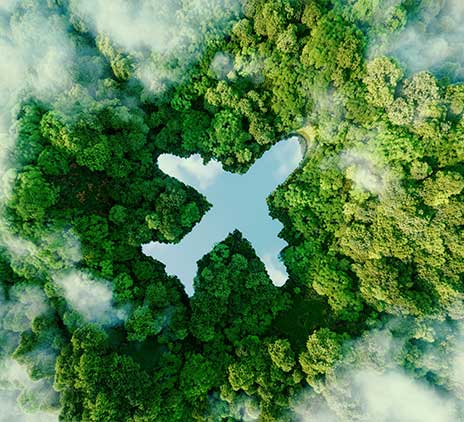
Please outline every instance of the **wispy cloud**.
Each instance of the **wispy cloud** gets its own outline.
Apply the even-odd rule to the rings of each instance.
[[[70,9],[85,22],[94,33],[107,35],[116,46],[130,53],[135,65],[135,75],[151,92],[159,93],[172,83],[182,81],[188,73],[189,66],[200,59],[208,41],[221,36],[228,31],[241,12],[240,2],[236,0],[191,0],[184,2],[168,0],[136,0],[132,2],[113,0],[109,9],[106,0],[72,0]]]
[[[30,329],[34,319],[48,312],[49,308],[45,295],[40,287],[26,284],[16,284],[9,289],[8,301],[2,290],[0,294],[0,422],[50,422],[58,420],[57,414],[51,410],[58,402],[57,393],[52,389],[52,379],[44,379],[37,381],[31,380],[26,367],[21,365],[15,360],[6,356],[11,355],[19,344],[21,333]],[[45,345],[31,351],[27,355],[27,360],[38,364],[53,365],[57,354],[50,348]]]
[[[464,3],[460,0],[446,0],[434,2],[423,2],[419,7],[418,15],[413,17],[402,31],[392,34],[385,43],[373,43],[370,47],[370,56],[382,54],[395,56],[413,72],[425,70],[439,70],[443,66],[450,65],[449,70],[458,72],[454,76],[463,78],[464,74],[463,69],[452,69],[454,64],[458,64],[461,68],[464,64]]]
[[[40,98],[47,99],[69,86],[72,81],[72,67],[75,54],[74,46],[68,35],[68,24],[65,18],[57,15],[47,15],[40,2],[35,6],[25,8],[21,14],[6,14],[6,18],[0,21],[0,28],[2,35],[0,42],[0,50],[2,57],[0,64],[1,75],[0,84],[2,111],[6,111],[4,107],[6,102],[15,101],[22,91],[27,89],[28,93],[32,93]],[[14,12],[14,6],[20,1],[14,2],[10,1],[6,6],[6,12]]]
[[[110,283],[106,281],[98,281],[94,280],[88,275],[82,272],[76,270],[63,274],[58,274],[54,276],[55,283],[62,291],[63,295],[71,308],[78,312],[87,322],[91,322],[106,326],[114,325],[123,322],[127,317],[127,312],[124,308],[113,306],[113,291]]]
[[[161,154],[158,159],[158,166],[163,172],[189,185],[198,186],[202,189],[206,189],[213,184],[216,180],[224,171],[221,164],[215,160],[211,160],[206,164],[203,163],[203,159],[197,154],[191,156],[187,158],[182,158],[169,154]]]
[[[47,404],[57,403],[57,393],[52,389],[50,381],[34,381],[29,378],[25,368],[12,359],[6,359],[0,362],[0,422],[53,422],[58,421],[58,416],[57,412],[47,410]]]
[[[276,256],[269,254],[265,254],[261,258],[266,268],[266,270],[274,285],[279,286],[284,285],[288,277],[286,272],[285,267],[282,263],[278,261]]]
[[[304,394],[300,401],[293,407],[301,422],[323,421],[328,422],[350,422],[354,421],[367,422],[455,422],[462,419],[462,380],[458,381],[459,385],[450,381],[463,371],[463,360],[453,351],[462,344],[462,328],[448,330],[454,339],[447,336],[445,342],[440,337],[439,332],[444,323],[427,322],[428,330],[433,331],[435,326],[435,339],[419,335],[421,323],[396,320],[384,329],[368,332],[359,340],[345,343],[345,356],[319,384],[315,390]],[[425,340],[421,357],[414,361],[419,371],[407,371],[404,367],[412,338]],[[445,383],[446,389],[430,383],[422,376],[427,373]],[[401,325],[409,328],[408,333],[398,334],[398,330]],[[440,359],[440,365],[432,362]]]
[[[283,146],[276,157],[277,159],[277,167],[275,171],[275,175],[279,178],[286,177],[293,172],[295,168],[297,168],[301,161],[303,157],[303,147],[297,148],[293,147],[295,143],[300,143],[300,137],[294,136],[282,142]]]
[[[72,82],[72,68],[75,55],[75,49],[67,33],[69,26],[65,18],[57,15],[47,15],[41,1],[31,4],[20,13],[16,13],[15,6],[19,6],[21,1],[9,1],[2,3],[3,12],[0,21],[0,58],[0,119],[0,178],[4,176],[7,171],[15,166],[11,161],[10,155],[15,144],[16,136],[14,128],[14,118],[19,101],[32,95],[41,100],[46,101],[50,100],[58,93],[70,86]],[[5,182],[13,178],[5,178],[0,190],[3,195],[8,194],[11,186]]]
[[[388,187],[392,177],[387,167],[381,163],[380,159],[367,149],[359,148],[353,148],[341,152],[339,164],[341,169],[345,171],[346,177],[352,181],[357,188],[371,193],[371,194],[380,196],[384,194]]]

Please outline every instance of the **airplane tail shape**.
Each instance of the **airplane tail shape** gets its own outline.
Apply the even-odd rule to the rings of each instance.
[[[212,249],[215,244],[226,238],[228,234],[237,229],[251,242],[257,254],[261,258],[272,281],[277,285],[283,285],[287,278],[286,268],[279,258],[281,250],[286,246],[286,242],[277,236],[283,227],[279,221],[270,217],[266,201],[271,192],[287,178],[299,165],[303,157],[303,149],[298,137],[294,136],[275,145],[269,150],[243,175],[231,173],[224,170],[219,162],[213,160],[205,165],[199,155],[193,155],[188,158],[182,158],[169,154],[162,154],[158,159],[159,168],[167,174],[202,192],[213,206],[196,226],[178,244],[168,244],[157,242],[152,242],[143,246],[144,253],[164,263],[169,274],[178,276],[183,283],[189,295],[193,294],[193,280],[197,271],[197,261]]]

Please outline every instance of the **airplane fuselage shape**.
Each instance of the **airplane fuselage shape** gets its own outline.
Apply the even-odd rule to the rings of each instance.
[[[212,206],[199,223],[177,244],[169,244],[153,242],[142,246],[144,253],[164,263],[168,274],[177,275],[183,283],[189,296],[193,293],[193,280],[197,271],[197,261],[212,249],[215,244],[225,239],[227,235],[237,229],[249,240],[265,265],[267,271],[274,284],[283,285],[288,277],[285,267],[279,258],[280,251],[286,246],[286,242],[277,236],[283,227],[279,221],[270,217],[266,201],[271,192],[279,185],[297,168],[303,157],[303,151],[298,136],[280,141],[269,150],[243,175],[223,171],[220,163],[214,160],[205,165],[197,154],[185,159],[169,154],[162,154],[158,159],[158,166],[165,173],[195,188],[204,194]]]

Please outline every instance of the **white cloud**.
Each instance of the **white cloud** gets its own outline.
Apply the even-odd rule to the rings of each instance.
[[[213,417],[216,420],[222,420],[228,417],[234,420],[239,420],[243,422],[255,422],[259,420],[260,414],[259,406],[256,400],[253,399],[244,394],[236,396],[231,402],[227,402],[219,398],[216,393],[209,396],[209,415]]]
[[[263,57],[254,52],[243,55],[236,55],[235,58],[232,54],[225,52],[217,52],[213,58],[210,65],[210,69],[218,80],[228,79],[232,80],[239,76],[245,77],[256,84],[262,83],[264,80],[263,70],[265,61]]]
[[[401,372],[392,372],[380,373],[367,369],[356,374],[353,379],[353,388],[359,391],[361,403],[366,410],[364,419],[382,422],[407,422],[456,422],[456,415],[453,403],[442,397],[428,386]]]
[[[30,379],[25,368],[12,359],[6,359],[0,362],[0,422],[53,422],[58,421],[58,416],[56,412],[52,412],[44,411],[39,408],[35,408],[34,403],[39,403],[44,404],[56,402],[57,398],[57,394],[52,388],[50,382],[46,381],[34,381]],[[33,406],[29,409],[28,404]]]
[[[158,159],[158,166],[163,172],[189,185],[198,186],[202,189],[206,189],[215,182],[217,178],[224,172],[220,163],[214,160],[209,161],[206,165],[203,163],[203,159],[197,154],[193,155],[188,158],[182,158],[169,154],[161,154]]]
[[[300,143],[300,136],[294,136],[281,143],[282,145],[276,158],[278,162],[277,167],[275,171],[275,176],[280,179],[280,178],[289,176],[299,165],[303,157],[303,148]],[[297,143],[302,147],[298,148],[294,148],[296,143]]]
[[[234,58],[230,55],[222,52],[215,53],[215,55],[210,65],[210,68],[217,78],[221,80],[227,78],[229,74],[235,70],[234,62]]]
[[[308,396],[307,400],[311,402],[309,406],[305,403],[296,408],[296,414],[300,416],[299,422],[350,422],[354,421],[365,422],[457,422],[457,403],[441,395],[429,386],[398,370],[382,372],[370,369],[360,368],[359,370],[347,371],[337,385],[328,386],[331,390],[328,394],[334,395],[327,400],[337,409],[335,413],[328,404],[318,400],[315,396]]]
[[[318,383],[316,389],[307,393],[292,407],[300,422],[373,422],[455,422],[462,419],[462,383],[456,382],[464,368],[461,352],[463,333],[461,328],[452,328],[444,323],[429,321],[422,325],[412,320],[392,320],[384,329],[367,332],[360,340],[345,343],[345,354],[342,360],[336,364],[326,378]],[[425,340],[423,344],[424,355],[416,357],[417,372],[407,371],[402,367],[405,362],[406,341],[412,338]],[[429,372],[447,388],[438,388],[418,376]],[[430,332],[434,333],[430,338]]]
[[[0,51],[2,59],[0,63],[0,71],[2,75],[0,82],[1,103],[3,112],[5,106],[16,100],[21,90],[26,89],[43,99],[49,98],[69,86],[72,82],[71,69],[75,54],[74,47],[67,34],[68,25],[65,19],[56,15],[46,16],[39,8],[30,7],[23,13],[5,21],[0,21],[0,28],[2,35],[0,42]],[[13,9],[14,2],[9,6]]]
[[[239,16],[241,8],[239,0],[190,0],[183,2],[177,2],[170,0],[136,0],[132,2],[113,0],[109,9],[106,0],[75,0],[71,2],[71,10],[79,16],[97,33],[107,34],[113,42],[131,55],[136,64],[136,76],[152,92],[162,92],[169,84],[182,80],[188,72],[188,67],[200,58],[208,39],[219,37],[228,31],[233,21]]]
[[[90,278],[87,274],[77,271],[73,271],[65,274],[59,274],[54,277],[56,285],[63,290],[63,295],[70,306],[76,311],[88,322],[92,322],[104,325],[113,325],[123,322],[127,317],[127,310],[113,306],[113,293],[110,283],[106,281],[96,281]]]
[[[460,0],[445,0],[438,2],[423,2],[419,9],[419,14],[410,20],[403,30],[393,34],[387,42],[373,43],[370,48],[370,56],[383,55],[392,55],[396,57],[414,72],[425,70],[432,70],[448,63],[457,63],[462,67],[464,63],[464,3]],[[458,76],[463,77],[463,69]]]
[[[18,391],[6,391],[0,389],[0,422],[58,422],[58,414],[56,413],[46,412],[40,411],[32,413],[25,413],[22,409],[18,402],[21,393]]]
[[[3,17],[0,21],[0,72],[1,76],[0,81],[0,179],[3,179],[0,188],[0,196],[2,200],[9,195],[14,178],[5,176],[11,167],[16,165],[10,161],[10,153],[15,145],[16,136],[14,124],[18,103],[22,98],[32,95],[41,100],[46,101],[52,100],[56,94],[71,86],[75,52],[74,47],[67,34],[68,24],[64,18],[57,15],[46,16],[42,10],[43,2],[32,3],[28,2],[27,7],[19,13],[15,13],[15,6],[20,6],[23,2],[18,0],[1,3],[4,10]]]
[[[265,254],[261,258],[266,268],[266,270],[274,285],[279,286],[284,285],[288,277],[284,265],[275,257],[269,254]]]
[[[21,366],[18,362],[10,358],[0,359],[0,422],[49,422],[58,420],[57,414],[42,411],[49,408],[50,404],[57,403],[57,394],[53,389],[50,380],[34,381],[30,379],[25,366]],[[25,284],[16,284],[10,288],[8,300],[3,296],[3,291],[0,295],[0,355],[7,356],[15,350],[19,343],[20,333],[31,328],[32,321],[49,310],[46,298],[41,288]],[[41,347],[33,350],[28,354],[28,360],[37,363],[53,364],[57,354],[50,349]]]
[[[29,329],[31,323],[34,319],[48,310],[48,306],[45,295],[40,287],[23,284],[17,284],[10,288],[8,302],[1,294],[0,299],[0,319],[2,328],[10,331],[19,332]]]
[[[341,152],[339,164],[341,169],[345,170],[346,177],[352,181],[358,188],[369,192],[375,195],[381,195],[385,192],[389,185],[391,180],[391,176],[387,168],[381,164],[378,158],[366,149],[354,148]]]
[[[10,12],[16,5],[19,1],[20,0],[2,0],[2,1],[0,4],[0,11]]]
[[[41,239],[35,243],[27,239],[24,239],[12,234],[8,231],[8,227],[2,227],[1,217],[0,220],[0,243],[7,248],[9,255],[11,265],[20,275],[24,270],[28,275],[36,271],[40,272],[46,270],[53,273],[61,269],[71,267],[81,259],[82,255],[79,241],[72,231],[52,232],[44,233]],[[50,254],[54,255],[54,260],[50,261]]]

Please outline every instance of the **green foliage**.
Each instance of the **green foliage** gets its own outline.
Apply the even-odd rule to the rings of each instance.
[[[327,374],[332,368],[334,364],[341,356],[342,351],[341,344],[342,338],[338,335],[328,329],[320,329],[309,336],[306,346],[307,350],[298,356],[303,371],[306,375],[307,381],[310,385],[314,384],[316,377]]]
[[[155,418],[157,414],[156,407],[159,411],[159,393],[148,376],[131,357],[108,352],[108,337],[102,332],[92,327],[88,326],[77,330],[71,340],[72,347],[65,348],[57,360],[56,387],[63,392],[62,397],[63,403],[62,418],[77,417],[81,420],[96,421],[124,421],[143,410]]]
[[[285,308],[287,299],[271,282],[262,263],[256,256],[249,242],[243,238],[239,232],[235,231],[222,242],[216,245],[213,250],[199,261],[198,274],[194,281],[195,293],[191,300],[192,313],[191,322],[192,333],[201,341],[211,341],[215,339],[224,337],[233,344],[246,334],[261,335],[265,333],[270,326],[276,314]]]
[[[289,372],[293,368],[295,364],[294,354],[288,341],[289,340],[279,339],[273,343],[269,344],[268,349],[272,361],[277,367],[285,372]]]
[[[379,57],[368,63],[366,75],[364,79],[368,93],[367,101],[374,106],[385,108],[389,107],[393,101],[396,88],[399,81],[403,76],[400,68],[394,63],[386,57]]]
[[[101,54],[107,58],[109,62],[114,75],[117,79],[122,80],[127,80],[133,75],[134,66],[131,58],[118,51],[111,44],[109,37],[101,34],[96,37],[96,43],[97,47]]]
[[[211,388],[217,385],[217,372],[213,366],[212,362],[208,361],[202,354],[193,354],[186,357],[186,362],[180,375],[180,386],[183,393],[188,400],[194,403],[198,400],[203,400],[205,396]]]
[[[26,165],[34,162],[37,158],[43,148],[43,141],[39,125],[40,121],[45,110],[44,106],[38,102],[29,101],[23,104],[18,114],[19,123],[17,129],[18,134],[15,151],[15,159],[22,165]]]
[[[58,188],[53,186],[46,181],[39,169],[30,167],[32,168],[27,168],[17,176],[17,181],[11,203],[20,217],[26,221],[37,220],[41,220],[45,217],[47,209],[54,205],[58,199]]]
[[[4,192],[0,273],[2,309],[0,355],[11,356],[27,368],[32,378],[49,384],[54,377],[61,404],[60,421],[177,421],[244,420],[245,409],[265,421],[287,420],[291,401],[309,385],[316,390],[344,354],[343,343],[385,316],[436,319],[431,324],[462,318],[464,255],[462,226],[464,179],[464,88],[426,72],[411,74],[390,57],[373,55],[367,62],[373,44],[384,47],[392,33],[427,9],[414,1],[249,0],[241,2],[243,14],[232,8],[233,20],[214,14],[231,32],[222,38],[220,29],[202,22],[204,49],[186,41],[174,55],[157,51],[124,51],[104,33],[94,37],[81,17],[69,14],[74,2],[47,2],[46,10],[59,10],[60,19],[69,20],[69,35],[82,63],[72,86],[45,104],[26,97],[16,110],[16,146],[5,154]],[[285,287],[274,287],[249,242],[236,230],[199,261],[194,296],[188,298],[179,280],[166,274],[163,264],[143,255],[140,246],[151,241],[179,243],[210,208],[206,199],[192,188],[164,175],[155,164],[160,153],[169,152],[185,157],[198,152],[204,160],[218,159],[227,171],[246,172],[270,145],[296,131],[307,136],[308,152],[304,165],[268,198],[270,213],[285,224],[281,235],[289,244],[282,254],[290,276]],[[57,273],[73,269],[112,283],[113,303],[128,314],[124,323],[106,329],[85,324],[77,312],[70,312],[54,283]],[[419,326],[406,345],[402,364],[418,376],[433,378],[419,359],[431,347],[450,349],[451,337]],[[47,295],[46,310],[38,315],[11,306],[29,286]],[[148,62],[164,92],[154,94],[137,82],[136,66],[141,57]],[[27,408],[55,408],[54,399],[25,394],[20,399]],[[181,9],[190,2],[178,2],[178,15],[187,22],[196,18]],[[226,57],[224,69],[212,66],[217,58]],[[194,62],[185,63],[186,50],[193,50]],[[435,383],[446,389],[450,381],[436,377]],[[180,78],[178,84],[167,81],[173,76]]]
[[[238,151],[236,154],[236,158],[233,162],[230,158],[225,161],[225,165],[232,166],[236,161],[239,165],[247,162],[251,160],[252,154],[245,146],[247,141],[251,139],[250,135],[244,130],[240,117],[230,111],[225,110],[218,113],[214,118],[212,122],[212,127],[211,140],[213,144],[212,153],[220,159],[225,156],[230,156],[231,151]]]
[[[329,11],[327,15],[321,18],[311,32],[311,36],[308,42],[302,51],[302,63],[309,67],[314,67],[318,72],[318,79],[326,83],[333,83],[336,87],[340,87],[349,79],[356,80],[361,74],[361,69],[363,42],[363,35],[359,30],[341,19],[339,15]],[[339,30],[343,27],[343,31]]]

